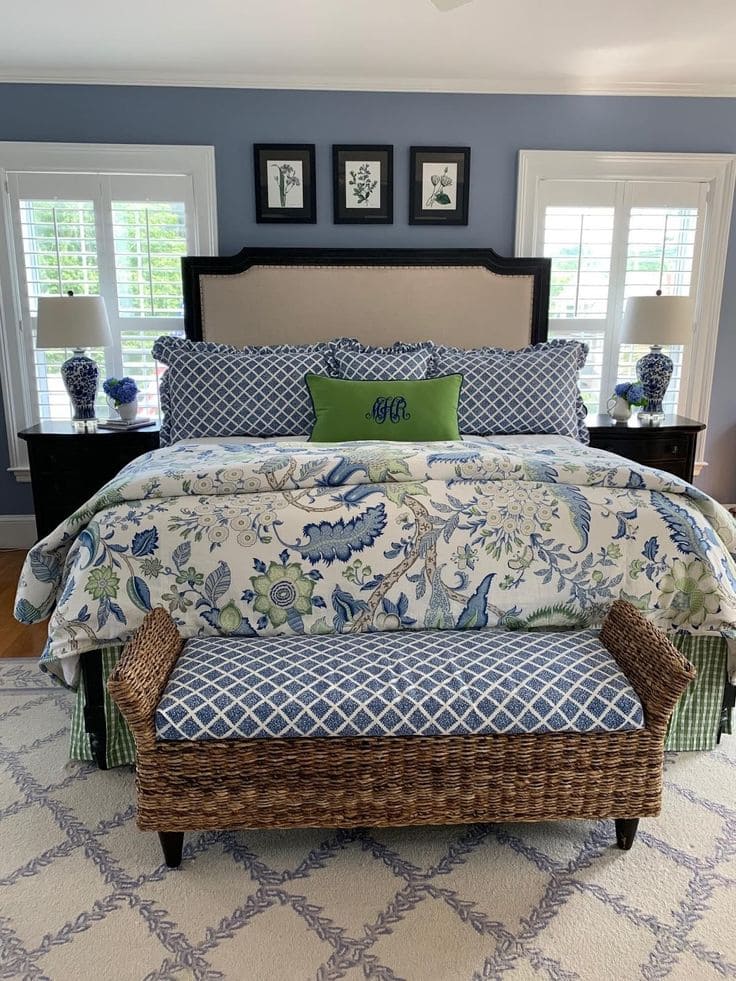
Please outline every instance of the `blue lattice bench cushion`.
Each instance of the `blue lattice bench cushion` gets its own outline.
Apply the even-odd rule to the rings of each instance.
[[[533,632],[467,631],[403,632],[328,636],[252,638],[203,638],[186,641],[155,713],[156,737],[161,740],[195,740],[318,737],[471,735],[566,732],[605,733],[643,729],[642,703],[595,631]]]

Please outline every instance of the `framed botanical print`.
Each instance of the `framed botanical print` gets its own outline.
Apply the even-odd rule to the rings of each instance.
[[[315,144],[254,144],[254,160],[256,219],[257,223],[316,223]]]
[[[410,224],[437,224],[468,225],[470,147],[410,147]]]
[[[389,224],[393,222],[393,147],[389,145],[333,145],[333,206],[334,222],[340,224]]]

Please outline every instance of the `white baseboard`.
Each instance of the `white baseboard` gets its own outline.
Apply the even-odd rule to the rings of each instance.
[[[0,548],[11,549],[28,549],[36,542],[37,538],[35,519],[34,514],[28,515],[0,515]]]

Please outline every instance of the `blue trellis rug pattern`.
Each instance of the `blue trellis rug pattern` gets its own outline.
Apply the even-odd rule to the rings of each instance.
[[[360,981],[440,981],[500,979],[515,981],[630,981],[636,979],[679,981],[736,977],[736,938],[733,915],[736,897],[736,737],[727,737],[712,754],[668,754],[664,808],[660,818],[642,821],[635,847],[626,854],[614,848],[610,822],[486,825],[412,829],[324,830],[192,834],[187,836],[184,863],[178,871],[163,867],[156,836],[138,832],[134,826],[133,777],[128,768],[104,772],[66,761],[71,694],[50,684],[31,662],[0,662],[0,978],[112,981],[227,978],[242,981]]]

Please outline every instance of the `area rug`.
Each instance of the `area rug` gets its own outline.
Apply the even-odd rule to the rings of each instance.
[[[0,662],[0,977],[76,981],[228,978],[240,981],[360,981],[441,981],[499,979],[518,981],[629,981],[636,978],[682,981],[736,977],[734,914],[736,899],[736,737],[726,737],[715,753],[668,755],[663,816],[642,821],[636,843],[628,854],[615,849],[611,822],[484,825],[419,829],[216,833],[188,835],[182,868],[171,871],[163,866],[156,836],[138,832],[134,825],[133,778],[129,770],[98,772],[92,766],[66,763],[71,694],[50,684],[30,662]]]

